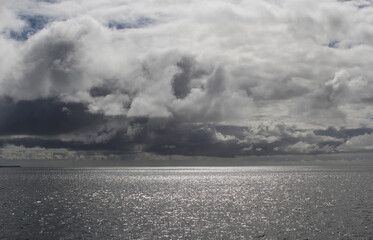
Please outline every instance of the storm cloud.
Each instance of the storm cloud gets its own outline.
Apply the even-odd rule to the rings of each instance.
[[[0,1],[0,88],[0,143],[4,146],[13,145],[29,147],[62,148],[77,150],[128,152],[150,152],[160,154],[172,154],[234,157],[252,155],[323,154],[369,151],[373,149],[371,142],[373,111],[373,69],[373,3],[364,0],[348,1],[273,0],[253,1],[134,1],[130,0],[92,1],[41,1]]]

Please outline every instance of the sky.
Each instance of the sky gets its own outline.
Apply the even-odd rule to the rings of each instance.
[[[253,163],[265,161],[283,162],[290,158],[295,164],[306,159],[340,159],[351,164],[360,162],[362,155],[365,163],[373,164],[369,157],[373,146],[373,2],[369,0],[323,0],[260,0],[256,1],[226,0],[156,0],[49,0],[0,0],[0,136],[0,164],[20,163],[32,165],[38,161],[61,162],[73,160],[77,163],[98,160],[103,164],[123,160],[138,163],[143,159],[156,159],[194,164],[202,159],[221,163],[243,159]]]

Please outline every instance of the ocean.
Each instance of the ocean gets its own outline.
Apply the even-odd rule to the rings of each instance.
[[[346,167],[171,167],[125,168],[0,168],[0,239],[373,239],[373,167],[344,166]]]

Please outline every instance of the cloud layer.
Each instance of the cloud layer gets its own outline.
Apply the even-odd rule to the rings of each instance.
[[[359,151],[367,151],[373,149],[369,141],[372,132],[373,72],[373,4],[367,0],[345,1],[329,0],[320,2],[307,0],[219,1],[133,1],[129,0],[93,1],[5,1],[0,1],[0,54],[6,57],[0,58],[0,128],[1,142],[33,147],[40,146],[65,147],[75,149],[107,150],[127,152],[146,151],[169,154],[225,156],[279,154],[308,154]]]

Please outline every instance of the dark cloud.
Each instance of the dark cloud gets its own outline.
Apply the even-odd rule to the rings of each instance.
[[[187,57],[185,56],[181,58],[181,60],[176,63],[176,65],[180,71],[180,72],[174,75],[172,81],[172,87],[173,93],[177,99],[182,99],[184,98],[191,92],[193,81],[204,76],[208,74],[207,71],[199,66],[199,63],[195,62],[197,61],[191,57]],[[193,87],[202,87],[203,89],[203,85],[197,86],[199,85]]]
[[[206,90],[208,95],[214,95],[219,94],[225,90],[225,85],[226,73],[223,67],[222,66],[218,66],[207,80],[206,86]]]
[[[349,129],[342,128],[338,129],[334,127],[328,127],[327,129],[323,130],[314,130],[315,134],[320,135],[333,137],[343,139],[347,139],[361,135],[369,134],[373,133],[373,129],[369,128],[365,128]]]
[[[95,98],[96,97],[104,97],[112,93],[112,90],[110,88],[106,87],[92,87],[89,92],[91,96]]]
[[[213,156],[228,157],[232,157],[236,155],[240,147],[235,140],[222,141],[216,137],[217,132],[213,125],[179,125],[171,124],[164,128],[155,129],[151,131],[146,143],[145,150],[161,154],[167,154],[196,155]]]
[[[22,87],[31,93],[37,92],[42,97],[47,97],[51,95],[58,95],[59,93],[68,91],[75,86],[78,87],[82,77],[82,73],[75,68],[78,62],[75,56],[76,50],[76,44],[71,41],[67,41],[54,38],[34,46],[30,51],[30,53],[25,60],[25,64],[29,66],[24,75],[27,76]]]
[[[0,117],[0,135],[54,135],[68,133],[86,128],[87,129],[93,126],[103,124],[104,120],[103,116],[98,114],[92,114],[88,112],[86,107],[80,103],[64,103],[54,99],[43,99],[15,101],[9,98],[2,98],[0,101],[1,116]]]
[[[190,83],[192,75],[192,70],[193,64],[194,64],[190,58],[182,58],[177,64],[178,68],[182,71],[179,73],[175,74],[175,75],[172,81],[172,86],[174,95],[178,98],[184,98],[190,93],[191,89]]]
[[[0,123],[1,145],[10,144],[27,147],[66,148],[71,150],[98,151],[105,151],[116,152],[120,154],[128,152],[151,152],[163,155],[211,156],[228,157],[254,155],[258,156],[296,154],[318,154],[328,152],[336,152],[348,139],[366,134],[373,133],[372,129],[338,129],[331,127],[324,130],[301,130],[289,125],[272,123],[262,124],[256,127],[190,123],[185,123],[165,118],[134,118],[128,119],[120,117],[109,117],[99,114],[88,113],[86,106],[76,103],[65,103],[52,99],[42,99],[16,102],[7,98],[1,101],[1,107],[4,111]]]
[[[8,139],[5,140],[3,139],[0,140],[0,145],[4,146],[8,144],[12,144],[17,146],[21,146],[29,148],[37,147],[50,148],[65,148],[70,150],[83,151],[109,151],[120,154],[128,152],[132,152],[134,148],[132,143],[128,141],[119,133],[106,142],[94,143],[85,143],[81,141],[75,141],[73,140],[69,141],[65,141],[58,139],[49,139],[33,137],[29,137]]]

